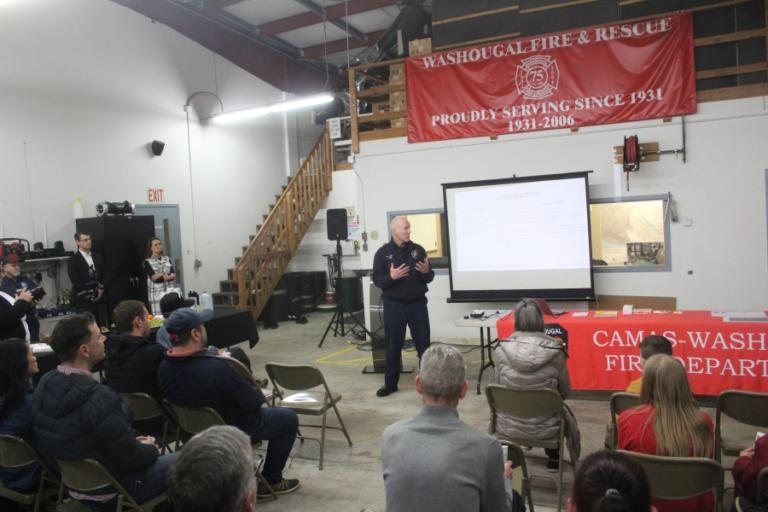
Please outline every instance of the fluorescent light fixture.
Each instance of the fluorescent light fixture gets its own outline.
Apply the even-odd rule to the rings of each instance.
[[[334,96],[330,94],[317,95],[285,101],[271,105],[219,114],[212,117],[212,120],[218,123],[225,123],[234,122],[246,119],[263,116],[272,113],[300,109],[317,105],[325,104],[333,101]]]

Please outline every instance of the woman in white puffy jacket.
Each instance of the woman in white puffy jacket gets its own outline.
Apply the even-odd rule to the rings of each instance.
[[[524,299],[515,307],[515,331],[508,339],[502,340],[494,351],[495,369],[495,383],[508,387],[527,388],[548,388],[557,390],[565,400],[570,390],[570,381],[566,364],[567,354],[562,342],[545,334],[543,317],[539,304],[532,299]],[[543,439],[557,436],[559,427],[559,419],[557,415],[529,418],[519,418],[499,413],[495,430],[504,435],[514,438]],[[557,449],[547,449],[548,460],[546,469],[557,472],[559,453]],[[568,410],[566,414],[567,432],[579,431],[574,419]],[[571,450],[571,459],[578,458],[579,449],[569,446]]]

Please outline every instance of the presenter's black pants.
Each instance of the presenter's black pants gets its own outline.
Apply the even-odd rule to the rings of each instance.
[[[430,345],[430,328],[426,298],[416,302],[404,302],[383,298],[386,351],[385,387],[390,390],[397,389],[400,373],[401,352],[405,341],[406,325],[409,329],[419,358]]]

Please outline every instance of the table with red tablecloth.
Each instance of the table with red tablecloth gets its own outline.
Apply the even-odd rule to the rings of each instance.
[[[638,343],[646,336],[653,334],[665,335],[673,343],[673,354],[684,364],[694,393],[704,395],[718,395],[722,390],[733,389],[768,392],[768,322],[748,321],[727,321],[709,311],[683,311],[627,315],[620,312],[614,317],[597,316],[595,311],[572,311],[559,316],[544,316],[547,326],[559,326],[567,332],[569,360],[568,365],[572,386],[576,390],[624,390],[630,381],[641,375]],[[504,340],[514,331],[514,314],[508,314],[497,321],[498,338]]]

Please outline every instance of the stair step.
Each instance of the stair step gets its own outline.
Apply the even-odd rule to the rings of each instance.
[[[256,235],[255,234],[251,234],[250,236],[249,234],[249,241],[252,242],[256,237]]]
[[[238,285],[237,281],[233,280],[221,280],[220,283],[220,292],[233,292],[238,293]]]
[[[238,304],[239,294],[236,292],[217,292],[212,294],[212,298],[215,305],[222,305],[235,306]]]
[[[240,262],[242,258],[241,256],[238,256],[234,258],[235,264],[236,265],[238,265]]]
[[[235,270],[234,268],[230,268],[228,269],[227,270],[227,275],[229,280],[235,280]]]
[[[243,255],[247,250],[249,246],[242,246],[241,248],[242,250]]]

